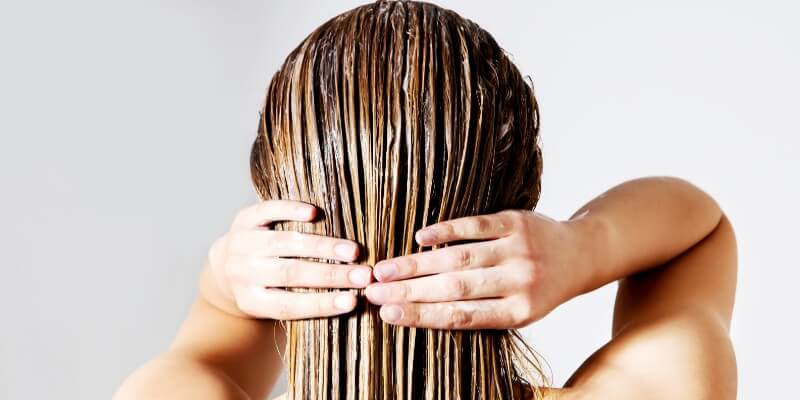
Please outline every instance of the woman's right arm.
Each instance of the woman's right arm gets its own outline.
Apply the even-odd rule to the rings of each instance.
[[[353,310],[356,298],[351,292],[300,293],[283,290],[278,287],[307,287],[354,288],[366,286],[371,279],[371,268],[362,265],[321,263],[281,257],[319,258],[351,262],[358,257],[358,245],[352,241],[304,233],[270,230],[268,224],[281,220],[313,221],[316,208],[309,204],[285,200],[269,200],[246,208],[238,213],[229,232],[214,243],[200,277],[199,294],[172,344],[168,350],[139,368],[123,383],[114,396],[116,400],[141,399],[262,399],[269,393],[283,368],[278,350],[284,346],[285,335],[277,320],[287,320],[338,315]]]
[[[737,271],[737,246],[734,231],[728,218],[709,197],[708,206],[716,216],[713,228],[700,240],[675,257],[620,280],[615,307],[611,340],[584,362],[564,386],[572,388],[573,398],[656,399],[731,400],[736,398],[737,378],[736,359],[729,332],[735,295]],[[641,224],[633,220],[607,221],[606,235],[597,241],[599,247],[610,253],[626,254],[616,257],[618,265],[643,261],[640,243],[658,241],[666,243],[671,235],[681,237],[684,233],[674,229],[694,221],[698,214],[688,207],[676,213],[676,221],[663,220],[650,231],[640,231]],[[601,199],[596,208],[614,204],[623,207],[630,203],[605,201]],[[626,196],[623,191],[610,196]],[[703,193],[694,189],[686,193]]]

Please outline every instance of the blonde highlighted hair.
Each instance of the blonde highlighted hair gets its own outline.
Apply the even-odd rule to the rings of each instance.
[[[257,134],[251,153],[251,172],[254,185],[261,199],[294,199],[318,205],[324,215],[314,223],[281,222],[274,229],[294,230],[350,239],[362,244],[361,261],[372,265],[381,260],[422,250],[413,240],[415,230],[443,220],[510,209],[533,209],[539,199],[542,158],[538,135],[539,113],[530,78],[523,77],[489,33],[452,11],[419,1],[379,1],[344,12],[318,27],[290,53],[269,84]],[[379,399],[504,399],[541,398],[538,386],[546,380],[536,356],[515,330],[442,330],[400,327],[382,323],[377,308],[361,296],[356,310],[340,317],[285,321],[288,338],[285,356],[289,379],[288,399]],[[331,291],[336,289],[292,289],[299,291]]]

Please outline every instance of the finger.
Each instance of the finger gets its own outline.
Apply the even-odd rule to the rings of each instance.
[[[375,265],[374,274],[379,281],[391,281],[452,271],[464,270],[491,266],[502,262],[506,254],[510,251],[504,239],[450,246],[380,261]]]
[[[506,213],[489,214],[472,216],[459,218],[441,222],[425,227],[417,231],[415,235],[415,239],[419,245],[428,246],[458,240],[473,240],[497,238],[504,236],[509,233],[512,226],[512,216]]]
[[[312,204],[291,200],[282,200],[274,199],[256,203],[239,211],[234,219],[233,226],[237,228],[250,227],[258,227],[267,225],[273,222],[283,220],[310,221],[314,219],[316,215],[316,207]]]
[[[255,318],[267,318],[279,320],[290,320],[333,316],[345,313],[354,309],[356,304],[356,296],[350,292],[292,292],[282,289],[254,287],[239,287],[235,288],[235,296],[237,305],[241,311]]]
[[[514,279],[514,274],[509,273],[505,267],[495,267],[445,273],[406,280],[384,283],[375,283],[366,287],[366,295],[370,302],[377,304],[383,304],[417,302],[431,303],[507,296],[513,293],[519,289],[518,279]]]
[[[294,231],[254,230],[245,230],[233,235],[229,247],[234,254],[240,254],[270,257],[307,257],[325,259],[331,259],[343,261],[352,261],[357,258],[359,250],[358,244],[350,240]]]
[[[323,288],[357,288],[364,287],[372,281],[372,271],[370,267],[365,265],[334,264],[295,259],[291,259],[271,257],[241,257],[239,261],[232,263],[229,267],[231,282],[244,286],[273,287],[300,287]]]
[[[499,299],[473,300],[439,303],[415,303],[383,305],[378,313],[383,321],[394,325],[438,329],[507,329],[519,327],[521,323],[513,311],[513,302],[505,298]]]

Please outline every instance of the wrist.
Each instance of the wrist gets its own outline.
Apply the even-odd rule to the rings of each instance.
[[[249,318],[249,316],[241,311],[236,303],[236,300],[224,277],[217,276],[216,272],[207,261],[203,268],[200,279],[198,292],[200,297],[208,303],[221,311],[234,316],[241,317],[245,317]]]
[[[588,211],[585,211],[572,217],[565,222],[572,232],[574,242],[576,259],[573,263],[576,269],[576,286],[573,297],[592,291],[612,281],[614,265],[613,224],[597,214],[593,214]]]

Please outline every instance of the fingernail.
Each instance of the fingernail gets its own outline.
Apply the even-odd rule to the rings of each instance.
[[[417,231],[415,235],[416,237],[416,241],[419,243],[427,242],[431,241],[435,239],[435,234],[432,230],[428,229],[424,229]]]
[[[375,267],[375,275],[377,279],[382,281],[391,278],[397,274],[397,265],[391,262],[379,262]]]
[[[334,299],[334,304],[338,309],[343,310],[349,310],[353,308],[354,304],[354,298],[350,293],[346,293],[338,295]]]
[[[383,320],[390,321],[397,321],[401,319],[403,313],[401,308],[397,306],[392,305],[383,306],[380,310],[380,315]]]
[[[355,254],[355,246],[349,243],[340,243],[335,246],[334,251],[340,256],[346,258],[352,258]]]
[[[350,271],[348,276],[350,281],[354,284],[361,286],[366,286],[370,282],[371,274],[371,270],[368,268],[355,268]]]

